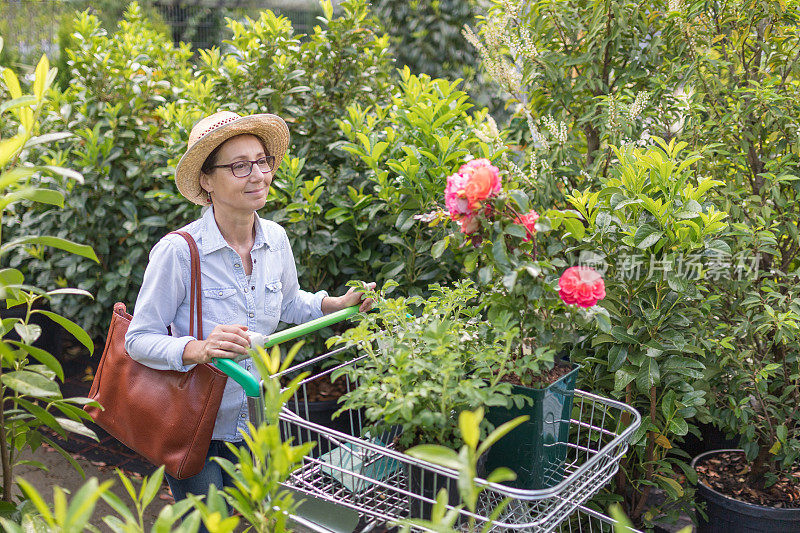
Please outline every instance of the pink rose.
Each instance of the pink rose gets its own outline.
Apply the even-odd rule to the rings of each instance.
[[[586,308],[591,307],[605,297],[605,288],[604,281],[601,275],[591,267],[579,266],[568,267],[559,280],[559,295],[566,304],[575,304]]]
[[[463,190],[466,184],[466,178],[459,174],[453,174],[447,178],[447,182],[445,190],[445,205],[449,212],[452,220],[457,220],[464,216],[472,214],[472,210],[470,209],[468,200],[463,196]]]
[[[526,228],[527,235],[524,240],[526,242],[530,241],[533,237],[536,231],[535,225],[539,218],[539,214],[534,210],[531,210],[527,213],[519,216],[515,218],[514,222],[523,226]]]
[[[479,229],[480,225],[478,218],[479,211],[483,206],[482,202],[500,192],[501,186],[498,168],[492,165],[488,159],[475,159],[460,167],[459,172],[448,177],[445,189],[445,205],[452,220],[461,222],[461,231],[466,234],[471,234]]]
[[[501,189],[501,185],[498,168],[492,165],[488,159],[477,159],[467,163],[460,168],[459,174],[467,178],[467,182],[464,188],[464,195],[468,200],[471,208],[477,207],[479,203],[499,193]]]

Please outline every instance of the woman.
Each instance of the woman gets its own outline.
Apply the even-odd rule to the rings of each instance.
[[[152,249],[125,343],[128,353],[137,361],[156,369],[187,371],[199,363],[208,363],[214,358],[236,358],[247,353],[250,346],[248,331],[269,334],[275,331],[279,321],[301,323],[358,303],[362,312],[370,309],[371,301],[352,288],[344,296],[330,297],[324,290],[313,294],[299,289],[295,264],[286,232],[279,224],[259,218],[256,211],[264,206],[272,179],[288,148],[289,135],[286,123],[276,115],[262,114],[243,117],[231,112],[218,112],[199,121],[192,129],[187,148],[176,169],[176,183],[180,193],[195,204],[208,206],[201,218],[183,227],[197,242],[201,266],[203,331],[211,333],[203,340],[189,336],[189,310],[190,256],[187,242],[179,235],[166,235]],[[211,483],[220,488],[231,481],[211,457],[218,456],[235,460],[224,442],[240,443],[248,422],[247,401],[242,387],[229,378],[217,417],[205,467],[198,475],[181,480],[166,475],[174,498],[181,501],[188,494],[206,494]],[[258,377],[253,363],[247,359],[238,363]]]

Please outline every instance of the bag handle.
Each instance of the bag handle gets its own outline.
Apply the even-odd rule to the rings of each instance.
[[[186,241],[190,250],[191,265],[190,300],[190,329],[189,334],[200,340],[204,340],[202,321],[202,302],[201,279],[199,256],[198,248],[194,239],[190,234],[184,231],[176,231],[169,233],[182,236]],[[197,331],[197,335],[195,335],[195,316],[196,314]]]

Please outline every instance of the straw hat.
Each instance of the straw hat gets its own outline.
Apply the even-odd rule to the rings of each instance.
[[[199,183],[202,165],[213,150],[228,139],[241,134],[252,134],[262,139],[270,155],[275,155],[275,170],[279,166],[288,148],[289,138],[288,127],[283,119],[273,114],[257,114],[243,117],[230,111],[221,111],[204,118],[197,122],[192,129],[189,137],[187,150],[176,167],[175,178],[176,184],[181,194],[194,203],[200,205],[207,205],[206,195]]]

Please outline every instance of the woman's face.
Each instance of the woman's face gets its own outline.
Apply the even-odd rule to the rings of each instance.
[[[202,188],[211,193],[214,208],[234,212],[251,213],[265,206],[268,191],[273,177],[273,171],[262,172],[257,164],[253,164],[251,174],[244,178],[235,177],[229,167],[216,168],[209,174],[201,173],[200,182]],[[227,165],[240,161],[255,161],[265,156],[265,151],[261,142],[256,136],[247,134],[235,137],[222,144],[218,150],[215,165]]]

